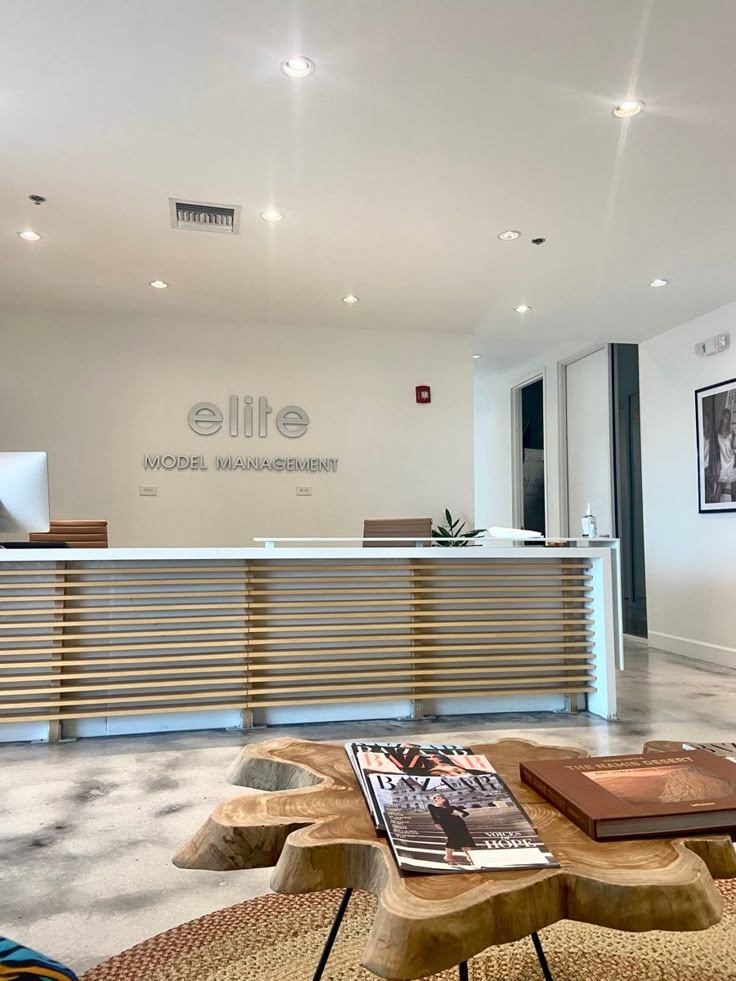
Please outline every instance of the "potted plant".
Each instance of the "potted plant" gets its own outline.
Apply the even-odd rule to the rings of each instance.
[[[469,531],[463,531],[466,523],[459,518],[454,520],[449,510],[445,509],[444,516],[446,521],[446,525],[438,525],[432,528],[433,545],[445,547],[460,547],[470,545],[470,540],[484,534],[485,529],[473,529]]]

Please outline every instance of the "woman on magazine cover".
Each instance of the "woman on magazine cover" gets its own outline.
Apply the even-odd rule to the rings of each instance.
[[[468,811],[451,805],[447,798],[443,795],[437,794],[432,797],[433,803],[428,805],[430,815],[436,828],[444,832],[447,837],[445,848],[445,862],[449,865],[456,865],[453,854],[455,850],[463,851],[471,866],[476,866],[468,849],[477,847],[463,819],[468,816]]]

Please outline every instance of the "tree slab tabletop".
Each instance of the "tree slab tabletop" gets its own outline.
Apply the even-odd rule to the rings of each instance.
[[[705,929],[720,920],[722,901],[712,879],[736,877],[736,852],[728,835],[597,843],[519,780],[520,760],[589,755],[581,748],[539,745],[517,739],[473,746],[476,752],[486,754],[512,789],[561,865],[559,869],[441,875],[401,875],[385,840],[378,837],[342,745],[281,738],[246,747],[227,773],[231,783],[261,790],[219,803],[203,827],[181,849],[174,860],[179,867],[226,871],[275,865],[271,885],[275,892],[294,894],[346,887],[365,889],[379,897],[376,917],[364,951],[363,964],[380,977],[404,981],[437,972],[467,960],[489,946],[517,940],[562,918],[628,931]]]

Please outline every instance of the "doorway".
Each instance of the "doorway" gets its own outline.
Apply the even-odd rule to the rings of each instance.
[[[514,521],[519,527],[546,535],[545,441],[544,436],[544,377],[539,377],[512,389],[512,405],[514,441]]]
[[[559,365],[561,470],[560,474],[563,534],[578,536],[581,530],[580,518],[589,502],[598,520],[599,535],[617,537],[620,543],[623,629],[625,634],[647,638],[647,622],[640,437],[638,348],[636,344],[611,344],[587,352]]]
[[[647,615],[642,492],[638,348],[636,344],[613,344],[611,349],[614,449],[613,455],[616,532],[620,540],[622,581],[622,597],[624,632],[637,637],[647,638]]]

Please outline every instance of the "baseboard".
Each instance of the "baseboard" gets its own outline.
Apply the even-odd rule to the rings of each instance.
[[[626,644],[632,646],[645,647],[649,647],[649,642],[646,638],[635,635],[624,633],[624,640]]]
[[[664,651],[736,669],[736,648],[721,646],[655,631],[649,631],[649,646],[658,648]]]

